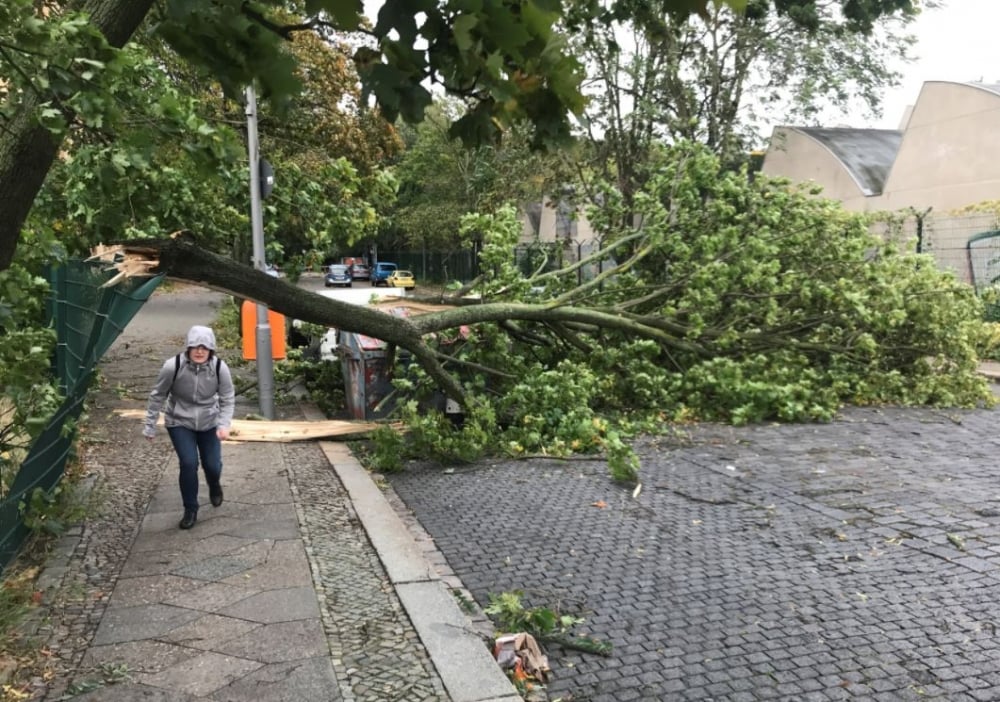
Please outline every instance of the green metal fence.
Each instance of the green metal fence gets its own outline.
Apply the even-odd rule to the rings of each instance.
[[[47,491],[59,484],[76,437],[75,423],[81,412],[97,363],[162,280],[162,276],[149,279],[130,279],[108,288],[101,287],[113,275],[98,266],[75,260],[51,271],[50,277],[52,289],[48,307],[51,322],[57,334],[57,344],[53,367],[65,400],[31,446],[7,494],[0,499],[0,571],[16,556],[28,533],[19,506],[37,488]]]
[[[468,281],[474,278],[478,273],[475,256],[473,252],[467,250],[451,252],[409,251],[380,251],[378,253],[378,261],[395,262],[400,269],[412,271],[416,277],[418,285],[422,283],[447,283],[455,280]]]
[[[968,268],[968,276],[977,293],[981,293],[986,289],[1000,284],[1000,231],[993,230],[977,234],[969,238],[966,245],[966,256]],[[987,320],[992,321],[1000,321],[1000,307],[990,303],[985,311]]]

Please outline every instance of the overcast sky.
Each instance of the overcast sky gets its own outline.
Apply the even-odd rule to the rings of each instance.
[[[894,129],[898,127],[906,107],[915,103],[923,81],[931,80],[1000,82],[1000,52],[996,51],[998,33],[1000,29],[1000,0],[948,0],[944,7],[933,10],[925,10],[911,27],[918,40],[912,52],[917,60],[899,67],[904,76],[900,87],[887,92],[883,105],[884,111],[883,119],[865,126]]]

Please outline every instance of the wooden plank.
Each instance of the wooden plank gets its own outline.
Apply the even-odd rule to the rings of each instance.
[[[235,441],[286,442],[356,437],[370,433],[378,427],[379,423],[371,422],[334,420],[312,421],[292,421],[242,420],[234,419],[231,428],[230,440]],[[146,411],[137,409],[119,409],[114,412],[127,419],[143,419]],[[158,424],[163,425],[162,414]]]

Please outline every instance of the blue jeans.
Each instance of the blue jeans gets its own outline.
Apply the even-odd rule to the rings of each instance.
[[[222,470],[221,443],[216,434],[216,428],[203,431],[195,431],[184,427],[174,426],[167,429],[180,462],[179,484],[185,511],[197,511],[199,507],[198,499],[199,479],[198,474],[199,456],[209,487],[218,486]]]

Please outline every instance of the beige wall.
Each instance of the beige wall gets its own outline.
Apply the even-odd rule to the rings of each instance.
[[[549,243],[556,241],[559,228],[557,224],[557,209],[551,200],[546,199],[542,207],[539,230],[537,238],[529,225],[525,222],[519,243],[528,244],[536,242]],[[583,212],[577,212],[575,220],[575,233],[571,236],[571,240],[579,242],[595,240],[597,236]]]
[[[1000,124],[1000,95],[978,87],[954,83],[925,82],[904,132],[899,152],[888,177],[881,197],[870,198],[867,210],[895,210],[911,207],[921,210],[933,206],[936,211],[946,211],[987,200],[1000,199],[1000,140],[996,137]]]
[[[836,157],[823,144],[793,127],[776,127],[772,136],[771,143],[761,169],[764,174],[789,178],[794,182],[811,182],[823,187],[823,196],[841,201],[848,210],[863,211],[867,199],[856,181]]]

